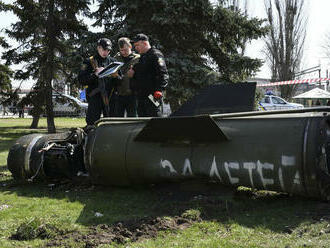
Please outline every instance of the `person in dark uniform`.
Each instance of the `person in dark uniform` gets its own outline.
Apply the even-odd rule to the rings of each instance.
[[[118,80],[117,93],[118,93],[116,105],[116,116],[120,117],[124,117],[126,110],[126,117],[137,117],[137,105],[136,96],[130,87],[130,78],[128,78],[127,73],[131,66],[135,65],[138,61],[141,55],[132,52],[132,46],[129,39],[127,37],[123,37],[118,40],[119,51],[115,57],[116,60],[125,64],[121,67],[122,79]]]
[[[138,108],[137,107],[139,117],[162,117],[163,94],[168,84],[169,77],[163,53],[150,45],[148,36],[144,34],[138,34],[131,41],[134,45],[135,50],[141,55],[139,62],[132,67],[128,72],[128,76],[132,78],[131,83],[131,88],[137,92]]]
[[[100,117],[103,112],[103,117],[114,116],[115,106],[115,82],[113,78],[109,78],[99,79],[98,74],[107,66],[111,63],[115,61],[115,59],[109,56],[111,49],[112,45],[110,40],[106,38],[100,38],[97,43],[97,52],[95,56],[90,57],[83,62],[81,69],[78,75],[78,80],[81,85],[87,87],[86,91],[86,95],[88,106],[86,117],[86,121],[87,125],[93,125]]]

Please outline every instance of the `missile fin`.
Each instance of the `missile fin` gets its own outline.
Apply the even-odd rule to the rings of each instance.
[[[230,140],[228,137],[210,115],[198,115],[200,116],[182,117],[154,118],[151,119],[146,125],[137,135],[134,140],[142,142],[195,142],[199,143],[212,142],[221,142]]]

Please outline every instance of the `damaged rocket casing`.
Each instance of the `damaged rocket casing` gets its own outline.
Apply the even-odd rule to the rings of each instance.
[[[27,179],[33,176],[37,178],[49,178],[73,175],[82,170],[87,171],[92,182],[105,185],[130,185],[178,181],[192,179],[208,180],[227,185],[242,186],[288,193],[322,199],[330,199],[330,165],[329,157],[330,127],[329,108],[319,108],[289,111],[255,112],[187,117],[153,118],[106,118],[96,122],[96,127],[85,136],[80,132],[76,131],[56,140],[47,136],[30,135],[20,138],[10,151],[8,157],[8,167],[16,179]]]

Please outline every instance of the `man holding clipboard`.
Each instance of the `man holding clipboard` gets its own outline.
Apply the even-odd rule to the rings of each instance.
[[[86,88],[86,96],[88,103],[88,108],[86,116],[86,121],[87,125],[92,125],[100,118],[102,113],[104,117],[114,116],[115,104],[115,82],[114,77],[119,75],[115,73],[109,74],[106,72],[110,70],[105,69],[115,62],[115,59],[109,56],[112,46],[111,41],[106,38],[100,38],[97,43],[97,54],[86,59],[83,63],[81,69],[79,73],[78,78],[79,83]]]

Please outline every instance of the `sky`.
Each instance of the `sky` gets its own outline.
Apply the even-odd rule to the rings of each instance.
[[[304,49],[304,56],[302,61],[301,70],[303,70],[320,65],[321,67],[321,77],[326,77],[326,70],[328,69],[330,75],[330,61],[325,57],[325,53],[322,47],[325,43],[325,35],[330,33],[330,21],[329,16],[330,4],[330,0],[305,0],[307,21],[306,33],[306,37]],[[254,17],[265,18],[266,16],[264,5],[264,0],[248,0],[248,6],[249,14]],[[253,41],[247,48],[247,55],[256,58],[264,58],[262,51],[264,45],[262,39],[257,41]],[[257,77],[268,78],[270,77],[270,71],[266,62],[257,75]],[[305,75],[310,78],[318,77],[318,72],[314,75]]]
[[[330,0],[305,0],[306,8],[306,15],[308,19],[306,30],[306,36],[304,54],[301,70],[320,65],[321,67],[321,77],[326,77],[326,70],[328,69],[330,75],[330,61],[325,56],[324,50],[322,47],[325,42],[325,35],[330,32],[330,21],[328,16],[330,8]],[[254,17],[265,18],[266,16],[264,8],[264,0],[248,0],[248,14]],[[262,51],[264,46],[262,39],[261,40],[253,41],[247,46],[246,55],[255,58],[265,59]],[[16,22],[17,18],[13,14],[5,13],[0,13],[0,29],[6,28],[12,23]],[[270,71],[266,62],[256,76],[256,77],[265,78],[270,78]],[[27,88],[31,87],[31,82],[24,82],[21,88]],[[314,75],[306,75],[312,79],[318,77],[318,73]],[[10,3],[14,0],[4,0],[5,3]],[[2,53],[1,48],[0,53]]]

